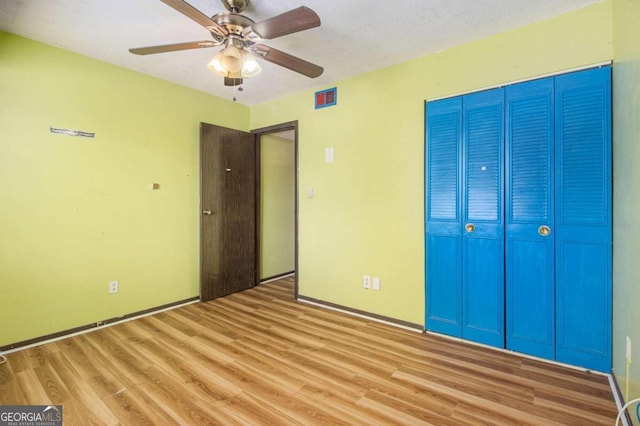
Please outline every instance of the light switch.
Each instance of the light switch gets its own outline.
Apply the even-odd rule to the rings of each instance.
[[[380,278],[378,277],[373,277],[373,290],[379,291],[380,289]]]
[[[326,163],[333,163],[334,161],[334,148],[332,147],[328,147],[330,148],[325,148],[325,159]]]
[[[311,199],[312,197],[313,199],[313,188],[311,187],[310,186],[307,190],[307,198]]]

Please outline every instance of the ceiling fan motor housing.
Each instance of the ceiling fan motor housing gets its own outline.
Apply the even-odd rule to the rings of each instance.
[[[245,27],[248,27],[255,23],[253,20],[243,15],[238,14],[234,13],[220,13],[211,17],[212,20],[221,26],[225,28],[231,34],[242,36],[243,31]]]
[[[247,6],[249,2],[249,0],[221,0],[225,8],[229,11],[233,13],[239,13],[243,11]]]

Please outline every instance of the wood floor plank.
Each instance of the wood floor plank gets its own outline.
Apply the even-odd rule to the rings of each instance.
[[[23,391],[25,398],[25,403],[31,405],[46,405],[55,404],[55,401],[50,400],[44,388],[37,375],[33,369],[27,369],[16,373],[17,382]],[[2,401],[2,405],[12,405],[16,403],[11,401]]]
[[[349,424],[339,415],[341,414],[332,409],[327,409],[321,404],[316,403],[316,401],[303,399],[296,394],[286,397],[280,394],[270,394],[259,391],[255,392],[247,392],[255,399],[261,403],[269,405],[275,408],[279,411],[294,419],[294,421],[304,425],[345,425]]]
[[[89,354],[93,353],[92,349],[89,345],[83,344],[84,336],[74,336],[51,344],[57,346],[60,350],[71,362],[75,373],[85,379],[89,379],[101,373],[92,360],[93,356]]]
[[[242,392],[234,398],[230,399],[219,405],[219,409],[235,422],[240,425],[252,425],[256,424],[279,425],[284,425],[301,424],[285,414],[281,412],[269,404],[254,398],[252,395]]]
[[[502,417],[508,419],[506,424],[539,424],[558,425],[562,424],[547,417],[534,414],[533,407],[525,411],[513,408],[506,404],[507,398],[500,397],[496,395],[489,389],[471,386],[464,383],[448,381],[446,378],[428,378],[405,372],[396,372],[393,377],[415,384],[433,392],[444,394],[458,399],[465,404],[475,407],[475,411],[483,412],[484,411],[494,412]]]
[[[212,420],[216,422],[222,421],[225,416],[218,414],[215,408],[217,400],[202,397],[191,390],[186,388],[182,382],[158,367],[150,366],[142,373],[147,377],[152,379],[149,383],[145,383],[138,388],[134,388],[134,394],[140,394],[154,403],[158,408],[153,412],[163,412],[162,418],[167,417],[173,417],[178,423],[197,424],[206,424]]]
[[[70,394],[65,383],[61,379],[52,367],[50,363],[45,364],[34,368],[33,370],[47,395],[48,395],[50,401],[66,401],[70,399]]]
[[[78,374],[72,363],[65,356],[61,351],[48,356],[48,362],[64,383],[70,394],[69,400],[64,401],[64,410],[65,418],[68,424],[67,414],[70,409],[70,402],[74,407],[74,415],[79,419],[86,419],[87,423],[92,424],[98,424],[102,423],[111,424],[117,424],[118,420],[91,387]]]
[[[0,404],[63,404],[66,425],[84,424],[279,425],[355,424],[512,425],[517,424],[562,425],[612,424],[617,414],[607,377],[427,334],[418,333],[293,300],[294,278],[289,277],[205,303],[193,304],[7,355],[7,363],[0,365]]]
[[[25,404],[25,397],[23,393],[23,389],[18,382],[14,371],[11,364],[9,362],[0,365],[0,404],[4,401],[16,401],[11,403],[13,404],[20,405]]]
[[[123,389],[109,396],[104,399],[105,404],[109,407],[122,424],[149,425],[166,424],[165,419],[168,417],[163,406],[154,402],[144,390],[142,386],[136,387]]]
[[[375,412],[386,419],[386,422],[390,424],[397,424],[410,426],[411,425],[439,426],[439,423],[432,423],[428,421],[411,414],[408,414],[404,412],[396,406],[389,406],[373,399],[364,396],[358,403],[358,406],[367,408]]]
[[[551,411],[564,415],[569,414],[573,417],[580,419],[585,423],[590,422],[606,425],[611,423],[609,415],[610,411],[607,409],[601,409],[588,404],[577,403],[569,398],[558,398],[554,397],[553,399],[535,397],[534,401],[534,405],[539,408],[548,412]],[[567,405],[571,405],[571,410],[567,410]]]

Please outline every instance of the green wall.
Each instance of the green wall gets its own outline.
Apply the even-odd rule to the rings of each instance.
[[[199,121],[249,131],[249,109],[235,103],[12,35],[0,33],[0,346],[196,296],[199,292]],[[50,134],[49,126],[95,132],[95,140]],[[108,282],[118,279],[121,292],[108,295]],[[153,182],[160,183],[160,190],[150,189]]]
[[[312,90],[251,108],[251,128],[258,128],[294,120],[299,121],[299,293],[303,295],[419,324],[424,324],[424,139],[424,100],[477,90],[485,87],[610,60],[613,56],[612,41],[612,1],[606,1],[574,12],[337,83],[338,106],[314,110]],[[362,279],[364,274],[381,277],[381,291],[363,290]],[[335,159],[334,163],[324,163],[325,147],[334,147]],[[314,188],[314,197],[308,200],[304,195],[309,187]]]
[[[613,291],[613,367],[615,376],[627,400],[640,397],[640,270],[637,263],[640,258],[640,223],[638,219],[640,206],[640,120],[640,0],[614,0],[614,49],[613,84],[614,113],[613,122],[614,131],[613,144],[614,202]],[[629,367],[630,379],[628,384],[629,394],[626,395],[627,386],[625,344],[626,335],[630,337],[632,344],[632,363]]]
[[[261,137],[260,145],[261,153],[261,219],[260,227],[261,231],[260,252],[260,277],[264,279],[293,271],[295,267],[294,251],[295,247],[295,149],[293,141],[269,134]]]

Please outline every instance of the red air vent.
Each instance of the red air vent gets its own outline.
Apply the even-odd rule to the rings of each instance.
[[[315,109],[323,108],[335,105],[337,104],[337,88],[335,87],[333,88],[316,92],[315,95]]]

